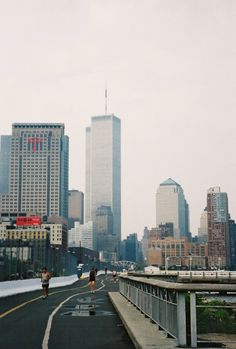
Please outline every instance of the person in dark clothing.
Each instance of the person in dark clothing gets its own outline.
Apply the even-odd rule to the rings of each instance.
[[[93,294],[94,293],[96,278],[96,273],[94,267],[92,267],[92,269],[90,271],[89,276],[89,280],[90,290]]]
[[[116,282],[117,274],[116,270],[113,270],[112,274],[113,278],[113,281]]]

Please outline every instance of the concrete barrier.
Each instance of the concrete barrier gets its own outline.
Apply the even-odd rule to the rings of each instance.
[[[39,277],[35,279],[18,280],[6,281],[0,282],[0,298],[1,298],[18,294],[32,291],[39,290],[42,288],[41,280]],[[51,278],[50,281],[50,288],[62,287],[63,286],[70,285],[78,281],[78,279],[77,275],[70,275],[72,276],[55,277]],[[84,273],[84,277],[88,277],[88,273]]]

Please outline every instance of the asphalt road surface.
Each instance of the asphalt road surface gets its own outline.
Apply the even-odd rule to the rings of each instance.
[[[85,349],[133,349],[134,347],[127,334],[108,297],[107,291],[118,291],[118,283],[114,283],[111,276],[98,276],[96,284],[96,289],[95,293],[89,293],[88,279],[80,280],[73,285],[49,290],[49,297],[43,300],[40,291],[32,292],[4,298],[0,299],[0,349]]]

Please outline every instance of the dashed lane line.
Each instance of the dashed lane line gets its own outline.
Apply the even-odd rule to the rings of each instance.
[[[72,298],[76,296],[81,295],[88,293],[90,293],[90,291],[86,291],[86,292],[77,293],[69,297],[59,304],[57,308],[52,312],[48,319],[48,320],[45,332],[44,338],[42,344],[42,349],[48,349],[48,344],[50,336],[50,334],[53,318],[54,316],[63,305]],[[96,292],[100,290],[105,287],[105,285],[102,279],[101,284],[104,285],[94,291]]]

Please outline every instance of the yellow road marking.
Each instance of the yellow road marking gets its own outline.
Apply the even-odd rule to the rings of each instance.
[[[16,306],[16,307],[10,309],[1,314],[0,315],[0,319],[4,317],[21,308],[26,305],[42,298],[42,296],[35,298],[21,304]],[[74,288],[65,290],[58,291],[50,293],[50,295],[48,296],[53,295],[59,293],[75,290],[76,289],[77,291],[78,287]],[[83,288],[88,287],[89,284],[86,284],[86,285],[79,287],[79,289]]]
[[[41,298],[41,296],[36,298],[35,298],[29,301],[23,303],[13,308],[12,308],[5,312],[1,314],[0,313],[0,318],[2,318],[8,315],[18,309],[24,306],[37,300]]]

